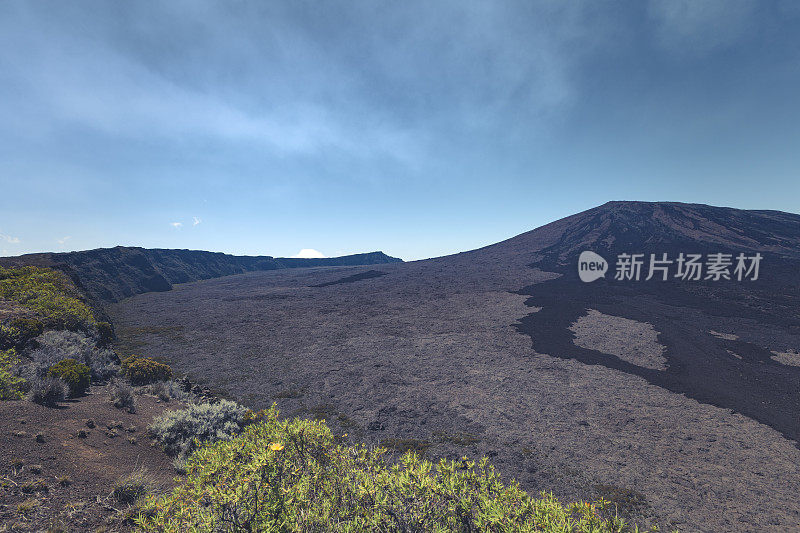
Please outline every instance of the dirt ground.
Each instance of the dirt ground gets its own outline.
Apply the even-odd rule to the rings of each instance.
[[[164,403],[151,396],[137,395],[135,414],[116,408],[109,402],[106,386],[93,386],[87,396],[66,402],[58,408],[48,408],[26,401],[0,401],[0,531],[37,531],[60,527],[67,531],[126,531],[131,528],[120,519],[128,507],[111,496],[115,481],[144,466],[158,491],[171,487],[176,474],[169,457],[158,448],[152,445],[146,435],[146,429],[154,417],[166,410],[180,408],[177,402]]]

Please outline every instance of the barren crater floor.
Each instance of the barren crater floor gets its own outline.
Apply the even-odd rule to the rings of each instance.
[[[800,449],[796,446],[800,367],[783,363],[774,353],[798,353],[800,334],[785,310],[796,310],[793,288],[783,288],[781,299],[770,297],[776,279],[748,293],[752,301],[773,302],[754,311],[715,303],[741,301],[741,288],[710,289],[703,299],[677,285],[620,288],[601,280],[591,291],[570,276],[575,254],[592,243],[636,241],[626,217],[641,216],[662,228],[690,219],[693,225],[664,238],[663,245],[678,246],[682,238],[708,245],[770,250],[790,269],[798,245],[783,239],[778,250],[756,236],[740,243],[735,235],[754,235],[738,217],[726,223],[745,228],[717,243],[703,237],[703,227],[729,214],[692,207],[658,208],[659,204],[636,205],[627,211],[618,205],[599,207],[481,250],[431,260],[356,267],[333,267],[255,272],[177,285],[171,291],[137,295],[109,307],[118,330],[128,349],[165,358],[176,368],[256,408],[276,402],[284,415],[321,416],[352,439],[397,444],[397,439],[410,439],[431,458],[488,455],[506,478],[516,478],[528,491],[551,490],[563,498],[615,497],[628,513],[687,531],[787,531],[800,529]],[[625,343],[626,328],[637,342]],[[659,235],[657,228],[643,228],[648,235]],[[729,390],[720,376],[730,376]],[[796,220],[785,222],[791,233]]]

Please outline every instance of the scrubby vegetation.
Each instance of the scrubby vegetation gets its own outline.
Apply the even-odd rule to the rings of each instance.
[[[83,395],[88,389],[91,382],[90,371],[89,367],[80,363],[73,359],[66,359],[54,365],[49,369],[48,376],[62,380],[69,388],[71,397],[77,397]]]
[[[96,324],[98,340],[97,344],[101,347],[107,347],[111,345],[116,340],[116,336],[112,325],[109,322],[101,321]]]
[[[17,505],[17,512],[22,516],[28,516],[36,511],[40,504],[38,500],[33,498],[30,498],[21,503]]]
[[[186,462],[187,479],[168,495],[147,499],[137,520],[139,526],[150,531],[517,531],[598,532],[624,531],[622,520],[603,516],[603,505],[580,503],[563,505],[547,493],[535,498],[522,491],[515,482],[505,485],[485,458],[480,461],[441,461],[434,465],[409,451],[394,465],[388,460],[384,449],[340,445],[324,422],[304,419],[280,420],[274,406],[235,438],[201,446]]]
[[[122,360],[121,367],[122,374],[128,378],[133,383],[139,385],[169,380],[172,376],[172,370],[168,365],[158,362],[153,359],[136,355],[132,355]]]
[[[171,380],[166,381],[160,381],[143,388],[143,391],[158,397],[162,402],[168,402],[174,399],[181,401],[189,401],[191,397],[191,393],[186,391],[181,383]]]
[[[9,400],[23,398],[23,387],[25,384],[25,380],[13,375],[12,370],[19,362],[19,358],[13,348],[5,351],[0,350],[0,400]]]
[[[115,381],[111,386],[109,391],[111,403],[118,409],[124,409],[133,414],[136,410],[134,393],[132,387],[125,383],[120,381]]]
[[[7,348],[11,348],[22,349],[32,339],[36,337],[43,332],[44,326],[41,321],[35,318],[22,316],[13,316],[5,322],[7,323],[0,323],[0,349]]]
[[[66,398],[65,385],[69,388],[69,394],[74,397],[85,393],[91,381],[106,381],[118,371],[118,359],[112,350],[99,348],[98,344],[113,339],[113,330],[109,323],[97,323],[91,309],[82,299],[80,294],[68,277],[61,272],[46,268],[28,266],[12,269],[0,268],[0,299],[3,303],[4,317],[0,323],[0,400],[18,399],[26,395],[31,401],[53,407]]]
[[[27,396],[29,400],[35,403],[46,406],[53,407],[64,401],[67,397],[69,392],[68,386],[58,378],[48,377],[39,378],[37,377],[29,382],[30,387]]]
[[[117,373],[119,369],[117,355],[111,350],[97,347],[94,339],[82,333],[66,331],[46,331],[36,339],[37,348],[31,352],[30,358],[34,364],[33,368],[29,368],[27,372],[35,372],[40,374],[47,371],[51,366],[64,359],[73,359],[89,367],[92,381],[106,381]]]
[[[152,492],[155,486],[155,482],[145,467],[138,467],[135,471],[128,475],[120,478],[115,482],[112,491],[112,496],[121,503],[132,504],[144,496]]]
[[[151,436],[171,455],[185,457],[197,447],[198,443],[222,440],[228,440],[239,434],[251,419],[248,415],[248,409],[234,402],[226,400],[222,400],[216,403],[191,404],[185,409],[167,412],[160,417],[154,420],[148,430]]]
[[[46,328],[91,331],[96,323],[94,316],[89,306],[80,299],[80,295],[67,277],[61,272],[52,269],[29,266],[10,269],[0,267],[0,299],[14,302],[33,312]]]

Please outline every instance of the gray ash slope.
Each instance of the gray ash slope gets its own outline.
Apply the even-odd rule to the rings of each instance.
[[[257,272],[174,286],[173,291],[136,295],[109,309],[121,334],[141,344],[141,351],[169,359],[174,366],[257,407],[277,402],[283,414],[319,413],[356,439],[374,442],[411,439],[428,446],[430,458],[488,454],[503,474],[530,490],[551,489],[564,498],[607,496],[622,502],[628,512],[688,531],[800,530],[800,450],[796,447],[798,386],[798,274],[800,265],[800,219],[797,215],[667,203],[615,202],[566,218],[492,246],[452,256],[411,263]],[[588,248],[610,259],[619,251],[642,253],[760,252],[764,255],[759,282],[580,282],[576,275],[576,255]]]

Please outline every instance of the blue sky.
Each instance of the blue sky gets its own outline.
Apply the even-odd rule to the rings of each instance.
[[[329,256],[377,250],[408,260],[442,255],[486,245],[610,200],[671,200],[800,213],[800,2],[743,0],[585,1],[427,1],[145,2],[1,1],[0,17],[0,255],[127,245],[214,250],[238,254],[290,256],[307,247]]]

